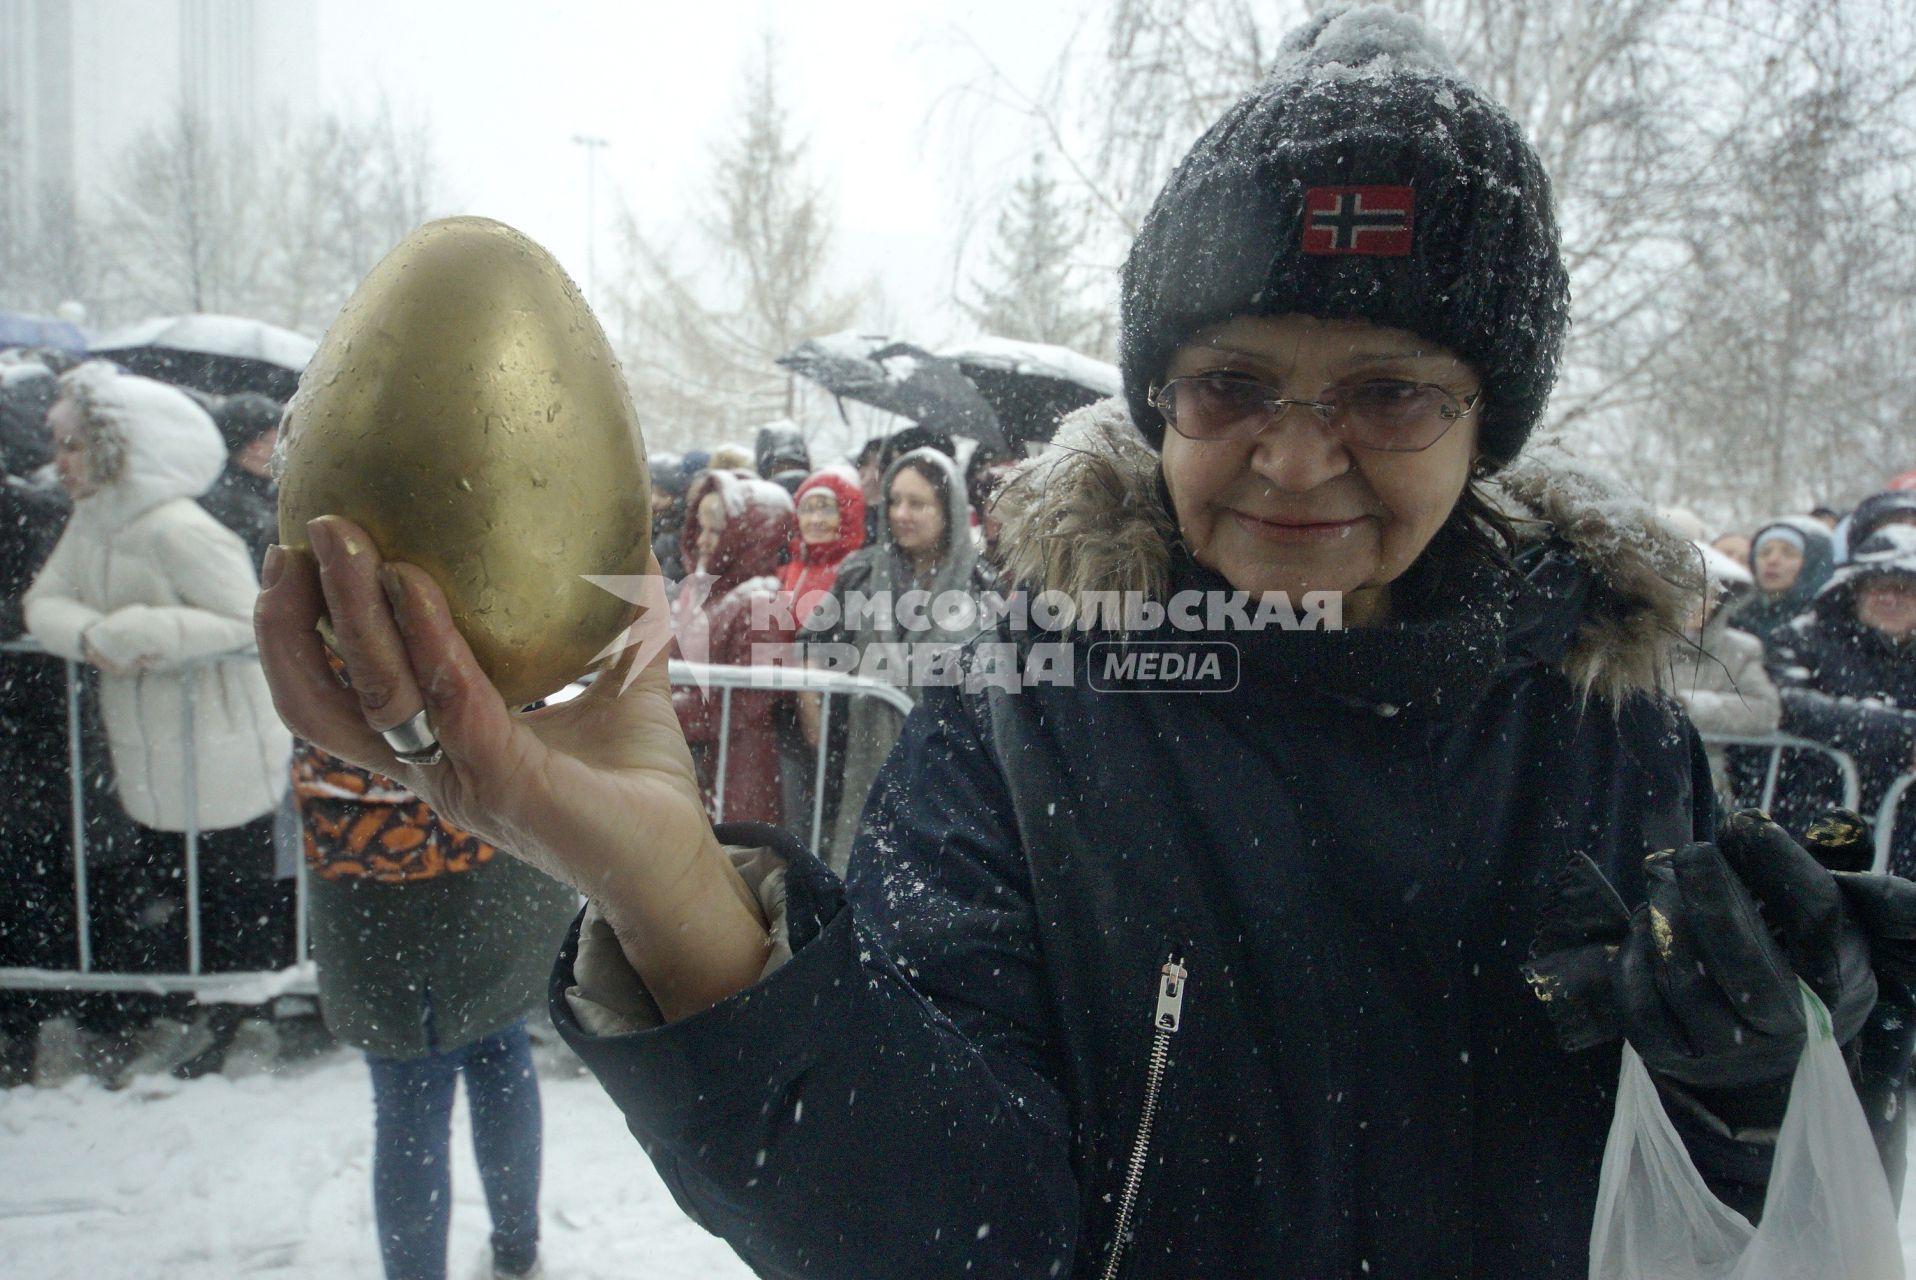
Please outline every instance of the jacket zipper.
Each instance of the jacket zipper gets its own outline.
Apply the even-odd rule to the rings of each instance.
[[[1160,969],[1160,980],[1153,1019],[1154,1035],[1148,1064],[1143,1105],[1119,1201],[1114,1237],[1101,1280],[1113,1280],[1124,1257],[1149,1151],[1160,1091],[1168,1062],[1170,1038],[1179,1028],[1188,972],[1174,953]]]

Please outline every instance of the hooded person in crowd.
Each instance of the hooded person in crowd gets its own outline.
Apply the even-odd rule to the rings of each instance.
[[[228,451],[227,463],[213,486],[199,499],[202,506],[245,541],[257,566],[278,536],[277,487],[270,470],[284,406],[259,393],[244,392],[222,397],[212,408],[211,415]]]
[[[976,554],[962,481],[952,458],[934,447],[920,447],[895,458],[882,481],[886,510],[883,540],[846,556],[832,585],[827,607],[801,618],[798,639],[808,647],[839,647],[851,673],[901,684],[914,703],[920,697],[924,670],[954,653],[981,628],[973,582]],[[848,860],[866,794],[897,737],[902,720],[897,708],[869,696],[835,700],[834,718],[844,718],[848,733],[840,782],[841,802],[822,857],[841,873]],[[867,616],[859,616],[850,606],[854,593],[884,602]],[[945,616],[940,609],[971,600],[971,612]],[[915,611],[906,596],[917,592],[928,606]]]
[[[1735,611],[1729,625],[1752,634],[1767,643],[1772,634],[1804,610],[1833,571],[1833,542],[1828,528],[1808,516],[1782,517],[1759,528],[1751,540],[1749,564],[1756,588]]]
[[[779,588],[777,574],[795,529],[792,499],[782,487],[748,473],[713,469],[692,485],[681,545],[694,557],[694,566],[683,581],[674,606],[674,656],[725,666],[766,665],[768,648],[789,643],[772,609]],[[709,806],[732,820],[778,823],[784,814],[775,725],[776,709],[791,696],[766,690],[735,690],[730,694],[729,733],[723,736],[726,696],[718,689],[678,684],[671,695],[686,741],[691,744]],[[718,772],[723,741],[725,762],[723,778]]]
[[[825,594],[829,594],[845,559],[864,545],[865,500],[858,476],[850,467],[839,463],[813,472],[798,488],[795,496],[798,536],[798,554],[779,571],[780,588],[791,595],[795,617],[802,620]]]
[[[401,564],[398,618],[376,587],[377,557],[292,560],[261,608],[281,703],[295,724],[369,760],[394,760],[380,730],[430,704],[447,763],[411,776],[469,820],[526,835],[524,853],[569,875],[591,899],[553,974],[554,1023],[605,1086],[682,1207],[765,1275],[1517,1279],[1585,1274],[1626,1035],[1658,1082],[1684,1145],[1711,1185],[1743,1207],[1761,1203],[1779,1101],[1809,1035],[1801,984],[1820,991],[1838,1040],[1862,1049],[1864,1109],[1894,1163],[1909,1050],[1911,886],[1892,877],[1834,877],[1778,828],[1747,812],[1718,828],[1698,737],[1657,684],[1689,600],[1695,558],[1603,485],[1520,457],[1547,403],[1568,322],[1568,284],[1542,165],[1509,114],[1462,78],[1416,18],[1380,7],[1322,13],[1283,42],[1275,71],[1194,144],[1139,227],[1121,282],[1123,399],[1087,409],[1001,497],[1007,574],[1067,602],[1135,591],[1136,613],[1010,617],[964,652],[953,684],[928,681],[864,808],[847,883],[791,837],[749,824],[708,827],[662,702],[663,664],[553,728],[511,717],[457,641],[427,574]],[[354,672],[406,693],[371,712],[319,672],[306,634],[328,596],[379,641],[343,655]],[[922,489],[914,454],[892,472],[893,543],[920,546]],[[1185,658],[1234,652],[1228,675],[1157,677],[1144,645]],[[889,545],[859,552],[900,586],[938,579]],[[1787,956],[1748,902],[1756,892],[1786,921]],[[945,527],[962,535],[961,485],[948,476]],[[1790,907],[1813,898],[1830,912],[1811,930]]]
[[[1916,767],[1916,527],[1882,521],[1826,583],[1806,612],[1770,636],[1769,671],[1782,692],[1783,730],[1846,751],[1858,764],[1862,812],[1875,813],[1891,781]],[[1807,816],[1839,794],[1836,779],[1822,761],[1789,758],[1779,777],[1777,811],[1786,818]],[[1907,877],[1916,875],[1916,806],[1904,803],[1893,842],[1891,872]]]
[[[865,542],[865,498],[859,475],[851,466],[842,463],[824,467],[805,479],[796,492],[798,530],[795,553],[779,573],[780,588],[787,598],[795,624],[800,624],[831,591],[842,563]],[[786,815],[795,828],[809,831],[816,788],[821,696],[801,692],[780,709],[779,734],[781,769],[785,779]],[[841,795],[847,725],[842,714],[829,725],[824,800],[819,812],[821,831],[828,830]]]
[[[801,429],[788,419],[760,427],[755,440],[755,463],[758,476],[773,481],[793,494],[811,471],[810,455]]]
[[[753,472],[754,462],[751,451],[736,443],[727,442],[718,446],[711,451],[707,469],[714,470]]]
[[[1694,544],[1703,562],[1705,585],[1684,625],[1684,645],[1678,647],[1672,692],[1700,733],[1759,737],[1777,731],[1781,714],[1780,698],[1766,671],[1763,643],[1753,635],[1730,627],[1727,600],[1735,586],[1749,586],[1750,574],[1741,564],[1700,542]],[[1734,798],[1725,747],[1713,744],[1706,746],[1713,781],[1720,800],[1733,804]]]
[[[203,962],[208,971],[276,969],[292,962],[292,893],[274,874],[273,816],[287,790],[291,739],[274,710],[257,658],[240,655],[253,644],[250,616],[259,587],[246,546],[194,501],[218,478],[228,453],[210,417],[177,389],[93,362],[61,376],[59,399],[49,412],[60,474],[75,507],[60,540],[24,598],[27,628],[51,652],[95,667],[118,800],[143,831],[140,857],[128,873],[147,878],[117,886],[126,898],[146,897],[145,914],[171,915],[183,936],[185,831],[197,830]],[[190,1028],[178,1019],[158,1019],[128,1072],[170,1068],[216,1046],[205,1015]],[[184,969],[188,958],[183,949],[154,947],[137,968]],[[193,739],[181,740],[190,708]]]

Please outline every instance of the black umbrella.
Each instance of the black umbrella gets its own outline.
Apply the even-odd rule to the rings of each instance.
[[[1061,346],[989,337],[941,349],[939,356],[956,364],[983,395],[1009,439],[1020,442],[1049,441],[1060,419],[1069,412],[1121,392],[1121,378],[1117,368]]]
[[[297,389],[299,375],[315,352],[318,344],[301,334],[257,320],[222,315],[187,315],[152,319],[114,331],[93,343],[92,350],[134,373],[221,396],[251,390],[284,403]]]
[[[909,343],[894,342],[883,336],[849,332],[808,340],[776,361],[838,395],[902,416],[934,431],[977,439],[981,444],[1009,450],[1009,442],[989,403],[956,364]]]

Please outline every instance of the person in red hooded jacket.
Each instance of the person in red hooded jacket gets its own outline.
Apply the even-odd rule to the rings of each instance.
[[[842,561],[865,544],[865,495],[859,472],[841,462],[815,470],[795,491],[799,529],[794,555],[780,573],[780,584],[791,605],[791,615],[800,625],[819,601],[830,595]],[[814,804],[820,712],[819,695],[800,694],[779,710],[778,727],[786,812],[794,818],[793,830],[808,831],[816,808],[821,831],[837,812],[847,723],[842,701],[827,736],[830,740],[823,808]]]
[[[755,646],[781,644],[788,638],[771,621],[773,610],[752,608],[755,601],[771,602],[778,590],[780,562],[796,530],[793,501],[782,487],[745,472],[708,471],[690,488],[681,545],[693,564],[674,603],[674,656],[721,665],[752,665]],[[724,778],[718,778],[719,746],[724,711],[722,691],[682,685],[672,688],[674,706],[696,762],[708,809],[723,820],[780,823],[783,811],[774,717],[784,695],[773,691],[732,691]]]
[[[794,617],[803,619],[817,601],[829,593],[843,559],[864,544],[865,500],[859,475],[849,466],[843,463],[824,466],[805,479],[795,493],[798,527],[797,555],[780,570],[780,588],[792,595]]]

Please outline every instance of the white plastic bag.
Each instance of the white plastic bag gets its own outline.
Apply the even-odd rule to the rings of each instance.
[[[1633,1048],[1625,1044],[1617,1105],[1603,1160],[1590,1253],[1590,1280],[1903,1280],[1905,1271],[1897,1220],[1883,1168],[1822,1003],[1806,986],[1802,991],[1810,1034],[1795,1072],[1759,1227],[1712,1195],[1663,1109],[1654,1084]]]

